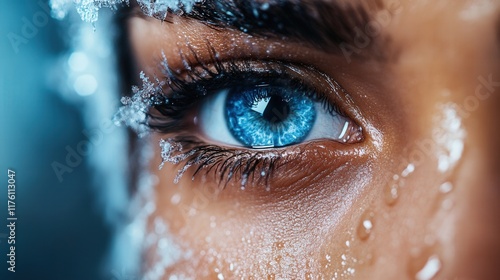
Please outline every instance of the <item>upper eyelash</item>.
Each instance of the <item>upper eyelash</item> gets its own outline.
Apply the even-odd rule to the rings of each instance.
[[[299,87],[307,89],[303,92],[312,92],[315,100],[320,102],[331,114],[336,113],[343,116],[347,116],[337,105],[331,103],[325,94],[321,94],[301,80],[288,74],[289,63],[278,60],[266,60],[257,62],[250,60],[235,60],[221,61],[214,48],[208,44],[210,56],[208,62],[201,60],[194,50],[190,49],[195,62],[189,60],[183,52],[178,52],[185,68],[181,71],[171,68],[164,53],[161,63],[168,90],[158,93],[152,106],[163,116],[148,113],[149,120],[147,124],[151,129],[161,132],[166,133],[180,128],[184,114],[204,97],[213,91],[234,86],[236,82],[240,85],[242,80],[247,82],[248,86],[254,86],[259,83],[278,84],[277,80],[286,81],[288,87]],[[256,71],[256,63],[261,70]]]

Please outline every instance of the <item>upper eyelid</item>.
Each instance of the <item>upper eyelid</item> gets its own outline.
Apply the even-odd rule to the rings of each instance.
[[[177,54],[171,51],[166,55],[162,52],[163,56],[155,59],[157,71],[163,72],[164,77],[169,85],[163,89],[162,94],[166,96],[174,93],[182,96],[182,90],[175,90],[177,84],[184,85],[192,78],[187,77],[191,74],[196,73],[193,69],[200,69],[201,66],[214,70],[215,66],[228,70],[229,65],[233,65],[238,64],[245,67],[240,67],[235,70],[243,70],[250,73],[283,72],[294,73],[293,76],[303,79],[305,77],[309,76],[308,84],[316,91],[322,93],[329,93],[328,99],[335,104],[341,105],[341,114],[351,119],[366,132],[369,125],[362,111],[353,100],[352,94],[357,94],[348,91],[332,76],[316,67],[316,62],[310,63],[306,63],[306,58],[284,57],[279,54],[274,54],[270,57],[263,59],[256,58],[253,53],[249,52],[236,55],[223,52],[218,52],[208,39],[204,44],[188,45],[188,51],[182,52],[180,49]],[[174,67],[170,67],[169,60],[174,62]],[[341,61],[338,67],[342,67]]]
[[[279,61],[218,61],[224,75],[229,82],[228,87],[241,85],[241,80],[235,81],[230,80],[240,75],[248,75],[256,81],[261,82],[269,80],[269,83],[276,83],[276,78],[295,80],[309,88],[316,94],[314,97],[323,96],[319,101],[325,102],[325,105],[332,111],[349,118],[359,126],[359,123],[352,113],[353,108],[347,108],[344,102],[347,92],[343,91],[342,87],[328,76],[311,66],[303,64],[296,64]],[[175,79],[174,86],[170,83],[169,88],[161,94],[167,98],[172,97],[177,101],[188,99],[187,103],[190,108],[202,101],[198,98],[208,95],[208,93],[202,96],[187,94],[191,91],[197,91],[200,85],[196,78],[190,78],[186,80],[180,77],[196,68],[195,64],[180,72],[173,70],[167,71],[174,76],[167,79]],[[213,85],[214,80],[210,79],[202,79],[203,86],[207,86],[207,90],[215,91],[221,89],[221,85]],[[315,85],[310,81],[306,82],[302,81],[308,76],[313,76],[319,85]],[[244,65],[243,69],[236,67],[235,65],[227,66],[229,64]],[[328,97],[329,92],[336,95],[334,98]],[[324,91],[327,83],[330,91],[328,92]],[[248,87],[256,84],[253,82],[248,82]],[[324,79],[320,83],[319,79]],[[179,86],[181,88],[174,88]],[[262,68],[259,70],[255,69]]]
[[[221,70],[227,71],[234,70],[241,72],[245,71],[255,73],[284,72],[288,70],[296,71],[298,75],[304,74],[299,72],[297,67],[306,68],[311,72],[321,73],[321,76],[326,77],[328,75],[312,65],[280,58],[276,59],[271,58],[261,59],[256,58],[251,54],[243,55],[236,58],[231,57],[226,58],[217,51],[207,39],[206,46],[208,55],[203,56],[198,54],[192,46],[188,46],[189,54],[179,49],[178,54],[180,63],[176,60],[176,66],[172,67],[167,56],[162,51],[162,57],[156,60],[156,65],[158,65],[162,73],[166,76],[167,80],[178,80],[187,81],[199,75],[214,74]],[[227,65],[234,66],[239,66],[232,69],[227,69]]]
[[[182,68],[170,68],[164,54],[163,60],[159,62],[161,69],[167,80],[167,85],[169,85],[174,92],[177,92],[176,85],[195,85],[198,80],[206,80],[210,76],[215,77],[222,73],[237,74],[260,75],[262,80],[266,76],[272,77],[278,75],[286,75],[290,78],[298,79],[299,77],[303,78],[304,73],[299,71],[298,67],[306,68],[310,71],[320,71],[313,67],[303,64],[299,64],[295,65],[295,63],[281,60],[272,59],[264,60],[246,59],[242,58],[236,59],[219,60],[217,55],[213,55],[208,62],[204,61],[198,57],[195,57],[194,62],[189,60],[184,60]],[[297,77],[292,76],[290,72],[295,72]]]
[[[334,101],[340,101],[344,95],[347,101],[351,100],[348,93],[334,78],[320,70],[313,65],[284,59],[256,59],[250,54],[236,58],[226,58],[218,53],[207,39],[206,46],[208,55],[204,57],[200,55],[189,45],[189,53],[185,53],[180,49],[178,55],[182,62],[180,67],[171,68],[166,55],[162,51],[162,58],[157,61],[157,64],[167,80],[167,84],[174,87],[170,89],[175,90],[175,84],[185,84],[191,80],[196,81],[198,75],[217,74],[218,71],[223,70],[227,72],[232,72],[237,71],[241,72],[270,74],[271,73],[278,74],[287,72],[289,74],[294,71],[295,77],[300,78],[307,76],[314,77],[317,83],[327,86],[335,96]],[[323,88],[314,87],[316,91],[320,92],[324,90]],[[360,110],[356,107],[357,116],[360,116]],[[235,69],[227,69],[228,65]],[[315,85],[311,81],[309,85]],[[317,75],[307,75],[313,73]],[[342,114],[348,116],[349,114]],[[348,103],[353,104],[353,102]]]

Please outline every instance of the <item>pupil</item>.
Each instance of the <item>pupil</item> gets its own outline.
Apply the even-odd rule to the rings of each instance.
[[[281,97],[273,94],[270,98],[265,98],[258,102],[257,107],[265,108],[261,113],[263,118],[267,121],[271,123],[277,123],[285,121],[288,117],[290,113],[290,108],[288,102]]]

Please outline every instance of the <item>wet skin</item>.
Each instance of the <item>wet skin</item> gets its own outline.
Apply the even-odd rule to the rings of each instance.
[[[359,26],[370,42],[354,41],[349,43],[356,51],[335,45],[330,49],[320,48],[304,40],[289,40],[283,37],[249,34],[229,28],[212,28],[196,20],[174,16],[167,22],[136,16],[128,21],[129,34],[137,66],[151,76],[161,72],[157,62],[163,50],[172,69],[184,69],[178,50],[188,54],[192,48],[201,60],[209,61],[208,40],[222,60],[284,60],[300,65],[310,65],[337,81],[347,93],[332,100],[345,110],[350,118],[363,128],[364,139],[357,143],[346,144],[323,139],[279,149],[291,152],[274,171],[267,191],[263,181],[250,180],[242,191],[239,177],[234,177],[222,191],[216,172],[192,178],[193,169],[189,169],[177,185],[172,182],[179,167],[169,164],[157,171],[161,160],[158,142],[173,135],[154,134],[151,140],[156,154],[149,166],[158,179],[154,189],[155,210],[149,218],[149,231],[154,232],[155,221],[162,220],[169,226],[161,235],[185,253],[176,256],[161,270],[166,280],[171,275],[200,279],[299,279],[413,279],[426,273],[438,279],[498,279],[500,259],[500,232],[499,135],[496,122],[500,117],[499,3],[483,1],[407,1],[387,1],[383,7],[367,6],[374,21],[378,12],[389,13],[388,20],[379,20],[380,32],[369,33],[366,26]],[[145,274],[157,264],[164,248],[155,243],[145,249]],[[303,75],[303,79],[311,83],[320,82],[311,75]]]

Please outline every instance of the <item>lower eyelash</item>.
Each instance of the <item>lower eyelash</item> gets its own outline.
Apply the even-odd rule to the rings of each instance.
[[[249,180],[253,183],[260,182],[265,183],[267,189],[269,189],[269,181],[280,160],[290,155],[290,152],[264,151],[255,151],[240,149],[229,149],[214,145],[207,145],[195,137],[189,136],[178,136],[167,140],[161,139],[160,144],[162,152],[162,162],[159,167],[161,169],[166,162],[176,165],[181,165],[173,182],[178,183],[181,178],[189,168],[196,166],[192,179],[198,174],[205,171],[205,175],[213,171],[216,175],[221,188],[225,188],[231,179],[240,180],[241,188],[244,189]]]

